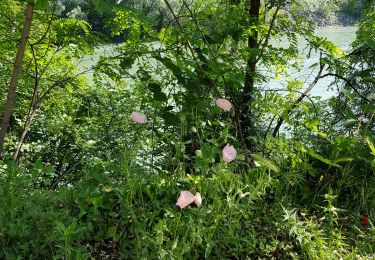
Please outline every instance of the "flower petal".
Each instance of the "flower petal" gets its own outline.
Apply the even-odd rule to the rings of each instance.
[[[231,110],[232,106],[231,102],[229,100],[221,98],[217,98],[215,104],[216,102],[216,106],[217,106],[225,111],[229,112]]]
[[[176,205],[180,207],[182,209],[187,206],[194,202],[195,201],[195,197],[191,192],[187,191],[181,191],[178,199]]]
[[[200,206],[202,203],[202,198],[199,192],[198,191],[195,195],[195,199],[194,203],[198,206]]]
[[[223,160],[228,163],[229,163],[235,159],[237,154],[237,153],[236,149],[232,146],[228,144],[224,147],[224,148],[222,152],[223,156]]]
[[[147,119],[145,115],[139,112],[132,112],[131,114],[131,118],[134,122],[138,123],[143,124],[147,122]]]

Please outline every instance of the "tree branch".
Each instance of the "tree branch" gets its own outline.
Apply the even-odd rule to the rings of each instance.
[[[268,44],[271,34],[272,31],[277,17],[279,11],[281,7],[281,0],[279,0],[278,3],[277,7],[274,14],[273,14],[269,29],[268,30],[265,40],[266,41],[262,44],[263,46],[256,60],[256,63],[258,63],[262,56],[264,52],[265,48]]]
[[[323,75],[322,74],[321,78],[326,78],[324,77],[332,76],[340,79],[346,82],[347,85],[357,93],[359,97],[360,97],[367,102],[370,103],[371,101],[360,93],[359,92],[350,81],[350,80],[340,75],[333,73],[327,73]]]
[[[313,88],[322,77],[322,73],[324,69],[325,66],[326,65],[321,62],[320,63],[320,68],[318,73],[314,80],[309,86],[302,94],[284,114],[279,117],[277,124],[272,134],[274,137],[278,133],[281,126],[285,119],[285,117],[289,115],[292,111],[307,95]]]

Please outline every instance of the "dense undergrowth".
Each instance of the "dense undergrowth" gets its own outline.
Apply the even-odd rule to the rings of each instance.
[[[71,187],[61,187],[55,190],[44,189],[43,184],[36,181],[49,169],[36,167],[30,171],[11,162],[2,164],[0,183],[1,198],[0,233],[0,255],[9,259],[27,258],[32,259],[50,258],[85,259],[91,256],[99,258],[109,255],[112,259],[125,258],[195,259],[200,258],[267,258],[352,259],[360,256],[364,259],[373,259],[375,255],[375,228],[372,221],[375,217],[375,192],[374,157],[367,143],[357,146],[358,151],[342,149],[341,154],[351,153],[356,155],[348,159],[335,162],[336,166],[329,166],[321,161],[299,155],[300,162],[295,166],[284,154],[275,155],[275,159],[284,157],[279,173],[272,171],[266,165],[239,172],[234,168],[219,164],[204,175],[188,174],[182,172],[159,173],[142,170],[131,162],[135,158],[124,157],[119,164],[99,164],[84,170],[83,179]],[[190,206],[182,210],[175,205],[180,190],[200,191],[204,200],[200,207]],[[365,215],[370,219],[369,223],[362,223]],[[339,142],[353,142],[350,138]]]

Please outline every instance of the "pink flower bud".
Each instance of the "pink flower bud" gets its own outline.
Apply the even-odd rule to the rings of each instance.
[[[223,160],[228,163],[229,163],[235,159],[237,154],[237,152],[234,147],[228,144],[227,144],[222,151],[223,156]]]
[[[143,124],[147,122],[147,119],[145,115],[139,112],[132,112],[131,114],[131,118],[134,122],[138,123]]]
[[[229,112],[231,110],[232,106],[231,102],[229,100],[221,98],[217,98],[219,99],[216,99],[216,106],[224,110],[225,111]]]

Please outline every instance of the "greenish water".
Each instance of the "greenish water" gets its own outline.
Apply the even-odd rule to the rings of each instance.
[[[348,50],[355,37],[355,34],[358,28],[353,26],[349,27],[340,27],[336,26],[334,27],[328,27],[318,28],[316,31],[317,35],[321,37],[325,37],[336,44],[341,48],[344,50]]]
[[[317,28],[315,32],[317,36],[325,38],[346,52],[350,52],[350,45],[354,40],[357,27],[342,27],[337,26],[333,27],[329,27]],[[299,71],[291,69],[290,72],[293,78],[298,79],[304,82],[304,86],[306,89],[318,73],[319,67],[313,68],[309,67],[315,63],[318,63],[320,55],[318,52],[311,52],[309,58],[304,61],[302,69]],[[319,96],[323,99],[329,98],[337,93],[337,88],[334,86],[329,87],[332,82],[335,79],[331,77],[326,77],[319,80],[315,87],[310,91],[309,96]],[[286,84],[287,77],[281,76],[279,80],[275,79],[273,68],[266,68],[266,74],[272,79],[266,84],[259,86],[264,91],[272,89],[286,89]],[[301,38],[299,41],[299,50],[304,52],[306,56],[308,51],[306,48],[307,43]],[[283,46],[285,43],[281,42],[279,46]],[[304,89],[300,90],[304,92]]]
[[[341,27],[338,26],[334,27],[329,27],[317,28],[316,31],[317,36],[326,38],[345,51],[350,51],[350,45],[355,37],[357,27]],[[319,62],[319,53],[311,52],[310,57],[304,61],[303,67],[300,71],[292,70],[290,71],[293,77],[302,80],[306,87],[313,81],[318,69],[318,68],[313,69],[309,68],[312,64]],[[109,57],[117,55],[116,45],[106,45],[98,48],[93,55],[86,57],[80,62],[79,67],[82,69],[86,69],[96,64],[100,57],[101,56]],[[286,89],[286,77],[281,76],[280,80],[276,80],[274,75],[273,68],[260,68],[261,71],[271,79],[267,84],[263,84],[257,87],[265,91],[272,89]],[[328,87],[333,80],[333,78],[327,77],[320,80],[318,83],[310,93],[311,96],[320,96],[324,99],[328,98],[338,92],[333,88],[328,89]],[[302,52],[306,47],[306,42],[301,38],[299,41],[299,48]],[[136,72],[137,66],[131,69],[130,73],[134,74]],[[92,76],[89,72],[88,75],[89,80],[91,80]],[[280,45],[286,44],[281,41]],[[305,49],[305,54],[308,52]]]
[[[350,44],[354,41],[356,32],[358,27],[326,27],[324,28],[317,28],[316,32],[318,36],[324,37],[336,44],[336,45],[347,53],[350,52]],[[328,98],[337,93],[337,89],[327,89],[328,85],[333,81],[333,78],[323,78],[312,91],[311,94],[313,96],[320,96],[323,98]],[[307,61],[311,64],[319,61],[319,54],[316,53]],[[315,73],[316,75],[316,70]]]

